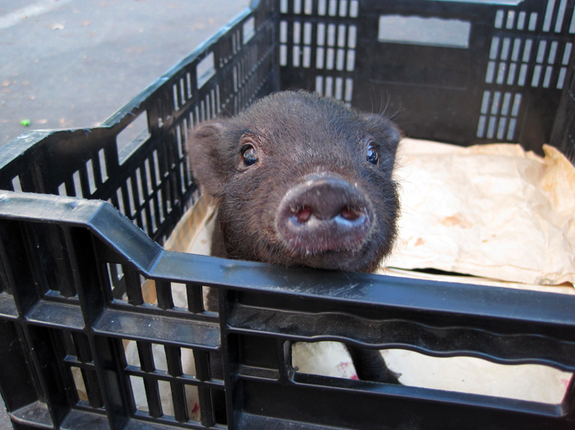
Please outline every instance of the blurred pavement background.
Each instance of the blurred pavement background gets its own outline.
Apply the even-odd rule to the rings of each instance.
[[[202,1],[196,0],[0,0],[0,147],[27,130],[87,127],[98,125],[142,90],[248,6],[249,0]],[[30,121],[30,126],[22,126],[22,121]]]
[[[0,147],[28,130],[90,127],[98,125],[248,6],[249,0],[109,0],[0,0]],[[3,403],[0,401],[0,429],[11,429]]]

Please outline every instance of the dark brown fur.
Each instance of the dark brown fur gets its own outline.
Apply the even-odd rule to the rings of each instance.
[[[392,175],[400,133],[390,121],[378,115],[360,113],[335,100],[300,91],[277,93],[260,100],[242,114],[230,119],[220,119],[201,124],[193,132],[189,148],[192,170],[205,191],[216,199],[219,209],[212,250],[214,256],[289,265],[303,265],[319,268],[369,272],[375,268],[383,256],[389,252],[396,233],[396,221],[399,203]],[[329,176],[348,183],[368,202],[365,211],[372,213],[374,223],[360,245],[354,244],[353,249],[322,249],[337,246],[333,244],[313,246],[314,239],[325,240],[326,235],[309,237],[309,243],[296,249],[279,233],[276,219],[281,202],[286,194],[309,179],[316,176]],[[242,161],[242,152],[246,145],[253,145],[259,158],[257,164],[246,166]],[[366,141],[371,141],[379,156],[379,163],[375,165],[366,161]]]

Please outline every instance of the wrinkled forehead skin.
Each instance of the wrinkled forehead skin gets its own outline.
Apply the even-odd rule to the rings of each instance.
[[[367,115],[346,106],[341,102],[304,92],[284,92],[274,94],[257,102],[246,111],[230,120],[227,129],[229,141],[239,143],[242,136],[247,135],[264,138],[265,144],[262,149],[269,155],[286,157],[295,156],[302,160],[302,151],[308,152],[306,159],[323,156],[332,151],[344,151],[343,156],[347,156],[346,152],[356,152],[356,147],[366,135],[373,137],[380,152],[384,155],[388,151],[395,152],[395,147],[399,138],[399,131],[390,121],[378,115]],[[324,148],[317,152],[318,146],[328,145],[329,151]],[[387,169],[393,168],[393,164],[383,167]]]
[[[284,92],[271,95],[257,102],[246,111],[235,118],[234,123],[247,125],[256,129],[264,122],[267,129],[262,131],[274,137],[293,138],[293,132],[297,130],[300,137],[334,137],[342,134],[347,134],[361,118],[359,113],[349,109],[341,103],[333,100],[321,98],[307,93]]]

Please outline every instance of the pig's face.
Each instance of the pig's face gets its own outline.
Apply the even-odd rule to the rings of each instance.
[[[391,177],[400,135],[399,131],[389,120],[377,115],[359,113],[334,100],[303,92],[285,92],[268,96],[237,117],[208,122],[196,127],[191,137],[189,149],[193,172],[205,191],[215,197],[219,205],[218,220],[220,231],[214,235],[216,255],[231,258],[310,267],[356,271],[372,271],[383,256],[388,253],[395,236],[398,205],[396,186]]]

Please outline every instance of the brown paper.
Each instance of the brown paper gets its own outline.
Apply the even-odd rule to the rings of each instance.
[[[498,144],[473,146],[466,148],[426,141],[403,139],[396,178],[400,184],[402,214],[399,223],[399,237],[391,256],[384,262],[385,266],[406,269],[424,269],[429,268],[513,282],[542,285],[575,284],[575,168],[561,153],[551,146],[544,146],[545,158],[523,150],[519,145]],[[378,273],[384,273],[386,269],[380,268]]]

